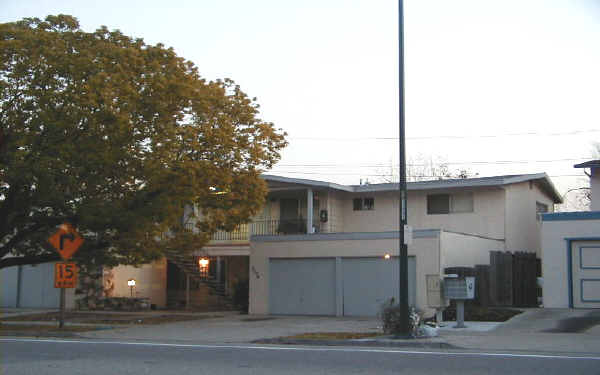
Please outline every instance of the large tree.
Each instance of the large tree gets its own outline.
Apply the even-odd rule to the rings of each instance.
[[[92,33],[82,31],[76,19],[70,16],[60,15],[0,24],[0,268],[18,264],[32,264],[57,258],[46,242],[48,237],[62,222],[70,222],[86,239],[77,256],[81,260],[109,265],[138,264],[159,258],[168,250],[185,251],[203,246],[216,229],[230,229],[250,219],[263,205],[267,187],[258,175],[279,160],[279,152],[286,144],[283,132],[258,118],[258,105],[229,80],[207,81],[201,78],[195,66],[160,44],[154,46],[103,27]],[[194,203],[199,211],[198,234],[183,230],[183,208]]]

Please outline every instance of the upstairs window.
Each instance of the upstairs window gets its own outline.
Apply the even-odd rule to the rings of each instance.
[[[355,211],[368,210],[374,210],[374,198],[370,197],[366,197],[368,198],[357,198],[353,199],[353,210]]]
[[[537,221],[541,221],[541,214],[549,212],[549,208],[548,205],[541,203],[536,201],[536,217]]]
[[[450,211],[450,196],[447,194],[435,194],[427,196],[427,214],[448,214]]]
[[[540,214],[541,213],[546,213],[550,210],[548,210],[548,205],[538,202],[536,202],[536,213]]]
[[[473,193],[457,193],[455,194],[431,194],[427,196],[427,215],[437,214],[462,213],[472,212],[474,211],[473,200]]]

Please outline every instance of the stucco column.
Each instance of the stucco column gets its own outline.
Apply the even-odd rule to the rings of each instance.
[[[222,257],[218,256],[216,258],[217,265],[216,263],[216,278],[219,283],[221,282],[221,276],[222,270],[221,266],[222,266],[221,262],[221,258]]]
[[[312,234],[314,233],[313,222],[313,192],[311,188],[307,189],[307,232],[308,234]]]

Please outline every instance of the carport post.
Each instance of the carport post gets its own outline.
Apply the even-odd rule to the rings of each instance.
[[[190,308],[190,278],[189,274],[186,274],[186,310],[189,310]]]
[[[313,222],[313,191],[310,187],[307,190],[307,232],[308,234],[312,234],[314,233]]]
[[[403,0],[398,0],[398,9],[399,15],[398,19],[399,61],[399,163],[399,177],[400,209],[399,242],[399,293],[400,315],[400,333],[406,335],[410,334],[409,321],[408,290],[408,262],[407,247],[404,234],[404,229],[407,224],[407,201],[406,170],[405,121],[404,72],[404,43]]]

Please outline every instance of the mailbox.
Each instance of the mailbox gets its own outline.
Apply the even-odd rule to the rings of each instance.
[[[467,299],[475,299],[475,277],[466,277],[462,278],[444,278],[444,297],[448,299],[462,300]]]
[[[469,277],[459,278],[454,275],[456,277],[448,277],[444,278],[444,298],[456,300],[456,317],[457,324],[454,328],[465,328],[464,321],[464,304],[466,299],[474,299],[475,295],[475,277]]]

